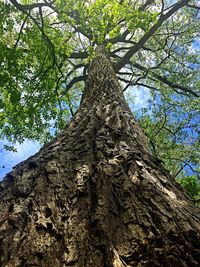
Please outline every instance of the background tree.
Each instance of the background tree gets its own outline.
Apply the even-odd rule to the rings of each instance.
[[[8,214],[12,218],[3,217],[3,228],[5,221],[9,226],[6,231],[16,228],[16,222],[23,219],[19,229],[24,228],[26,233],[31,233],[32,228],[27,230],[26,219],[34,223],[37,233],[33,233],[38,242],[47,246],[46,241],[37,240],[39,234],[49,233],[57,241],[50,241],[49,250],[41,251],[32,244],[32,251],[29,256],[30,264],[45,264],[44,255],[49,255],[57,244],[54,266],[59,266],[61,260],[75,266],[84,266],[83,255],[77,260],[78,248],[68,246],[67,260],[60,254],[66,244],[62,237],[64,232],[59,227],[65,227],[56,220],[53,225],[51,202],[67,212],[65,206],[67,201],[63,195],[65,186],[69,187],[69,195],[75,192],[72,184],[65,184],[58,166],[66,161],[62,158],[51,161],[54,156],[63,154],[56,142],[61,138],[63,147],[67,143],[74,147],[73,136],[76,136],[80,147],[73,149],[74,162],[67,153],[62,156],[69,157],[67,163],[78,162],[84,159],[85,165],[73,167],[68,166],[73,180],[73,172],[77,173],[79,197],[71,199],[72,206],[80,202],[80,196],[87,193],[89,197],[90,214],[84,214],[83,218],[91,217],[90,231],[101,231],[87,234],[83,237],[91,241],[85,244],[86,248],[80,243],[82,253],[88,254],[88,246],[93,246],[87,263],[96,261],[96,266],[112,266],[123,266],[129,264],[133,266],[155,266],[160,263],[184,266],[198,266],[198,245],[195,246],[193,240],[198,244],[198,230],[197,215],[189,214],[189,210],[196,212],[185,195],[180,193],[176,184],[172,180],[163,178],[168,175],[162,168],[157,157],[163,158],[171,171],[173,177],[180,176],[190,167],[190,174],[197,173],[198,133],[198,81],[199,58],[194,47],[198,45],[199,8],[195,1],[179,1],[172,4],[167,1],[84,1],[26,2],[12,0],[1,4],[1,31],[2,35],[1,46],[2,59],[1,66],[1,137],[5,136],[11,141],[22,141],[26,138],[33,138],[45,141],[50,140],[53,130],[55,134],[63,128],[70,116],[74,116],[82,91],[84,95],[81,106],[69,128],[59,135],[57,139],[43,148],[39,155],[17,167],[15,172],[9,174],[2,184],[3,192],[2,199],[17,198],[23,211],[16,216],[13,203],[9,208]],[[124,90],[145,87],[152,91],[148,110],[143,109],[138,116],[148,135],[154,158],[147,153],[145,138],[133,121],[134,129],[127,124],[125,104],[113,106],[115,115],[110,108],[107,119],[102,119],[102,114],[97,111],[103,109],[111,99],[111,89],[119,90],[114,73],[122,83]],[[112,232],[122,223],[121,233],[126,229],[124,220],[127,215],[127,225],[136,224],[125,235],[116,240],[117,251],[111,249]],[[84,177],[94,174],[94,166],[106,155],[109,164],[95,170],[99,174],[98,178],[104,185],[100,191],[101,185],[90,179],[85,189]],[[101,118],[113,137],[106,141],[106,151],[102,149],[103,143],[99,129],[95,121]],[[101,225],[103,216],[108,214],[109,209],[115,210],[123,220],[116,223],[116,227],[107,229],[109,224],[107,220]],[[113,175],[113,183],[119,189],[123,178],[135,174],[135,187],[128,182],[120,189],[113,190],[107,178]],[[12,262],[12,257],[5,255],[6,247],[18,231],[14,230],[2,245],[3,263]],[[47,195],[44,191],[46,183],[41,182],[44,178],[59,191],[58,203],[50,198],[54,196],[51,185]],[[84,157],[80,154],[76,155],[76,150],[82,151],[81,139],[77,133],[85,132],[84,127],[89,131],[83,142],[87,153]],[[135,245],[138,250],[137,255],[130,254],[130,243],[127,236],[139,238]],[[143,200],[139,199],[135,190],[139,182],[138,177],[146,179],[142,188]],[[108,70],[111,79],[104,89],[101,79],[91,71],[102,74],[106,81],[108,77],[103,68]],[[79,238],[86,228],[79,226],[81,213],[78,213],[75,232]],[[151,174],[151,193],[149,192],[146,171],[157,169],[160,174]],[[62,212],[55,211],[56,217],[69,222],[73,217],[74,207],[70,216],[64,219]],[[100,91],[95,95],[86,90],[96,87],[93,79],[99,83]],[[171,252],[173,245],[177,253],[183,257],[178,264]],[[126,140],[130,147],[122,146],[122,136],[127,131],[130,135]],[[189,186],[190,193],[198,195],[197,179],[191,176],[195,183],[194,190]],[[96,56],[94,49],[102,45],[107,49]],[[27,264],[27,255],[23,255],[21,259],[16,255],[19,264]],[[125,120],[123,133],[117,122],[117,117]],[[132,188],[136,195],[125,200],[125,195],[130,193],[128,188]],[[35,192],[34,204],[29,200],[30,188]],[[15,254],[19,251],[19,243],[13,243],[13,250]],[[126,204],[131,214],[119,212],[119,206],[126,210]],[[139,147],[129,138],[137,135]],[[120,252],[119,241],[128,247],[127,254],[124,247]],[[91,124],[87,121],[88,115],[95,126],[96,136]],[[176,232],[181,227],[185,242]],[[102,68],[94,64],[87,70],[93,58]],[[178,226],[174,231],[170,220],[175,221]],[[190,248],[191,252],[188,258],[183,255]],[[180,227],[180,221],[184,219],[181,214],[185,215],[185,223]],[[67,229],[69,236],[73,232],[70,225]],[[72,242],[73,246],[78,242],[73,235]],[[119,103],[120,95],[112,96]],[[138,242],[147,242],[144,249]],[[174,214],[175,207],[179,207],[176,216],[169,214]],[[37,177],[35,185],[28,183]],[[107,57],[111,60],[114,72],[109,64]],[[133,155],[133,148],[136,156],[132,167]],[[125,176],[115,163],[124,169]],[[30,219],[30,214],[37,216],[35,220]],[[51,172],[56,177],[56,181],[52,181]],[[87,201],[80,205],[85,210]],[[150,255],[158,247],[161,255],[156,252]],[[148,220],[140,221],[146,217],[150,217],[150,225]],[[143,233],[144,229],[149,234],[145,238]],[[37,202],[43,205],[39,211]],[[44,207],[46,219],[42,218]],[[125,150],[130,150],[126,159]],[[108,100],[101,95],[108,94]],[[107,128],[103,128],[105,138]],[[159,190],[165,192],[160,197]],[[41,193],[45,195],[41,203]],[[45,209],[43,201],[49,205]],[[139,210],[137,214],[133,214],[135,209]],[[114,217],[107,216],[112,222]],[[102,256],[93,256],[99,252]],[[70,142],[69,133],[73,135]],[[38,260],[34,262],[33,254]],[[40,164],[34,161],[39,158]],[[89,154],[95,156],[88,159]],[[44,156],[45,165],[41,161]],[[99,147],[91,150],[94,145]],[[174,168],[174,162],[179,163]],[[117,210],[111,205],[117,205]],[[116,155],[111,159],[115,150]],[[16,184],[13,177],[17,177]],[[149,193],[152,199],[147,198]],[[170,231],[163,230],[169,227]],[[58,189],[60,183],[62,189]],[[162,244],[158,244],[160,238]]]

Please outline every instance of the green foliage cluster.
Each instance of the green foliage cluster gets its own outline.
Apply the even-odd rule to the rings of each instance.
[[[63,10],[59,17],[63,20],[67,22],[71,25],[77,25],[77,16],[78,18],[78,23],[84,30],[89,37],[90,35],[90,41],[99,44],[103,44],[106,37],[111,38],[118,36],[123,28],[127,28],[131,31],[138,29],[147,30],[150,26],[152,22],[155,22],[156,18],[156,12],[150,12],[140,11],[136,1],[132,1],[126,0],[122,1],[114,0],[79,1],[70,1],[60,0],[56,2],[56,6],[59,10]],[[72,17],[67,16],[69,13],[73,14]]]
[[[145,28],[149,21],[153,21],[153,13],[145,12],[139,12],[133,4],[132,8],[125,0],[122,6],[118,1],[72,1],[56,0],[54,8],[60,12],[51,16],[48,9],[39,12],[34,9],[31,13],[19,11],[10,4],[0,2],[0,55],[1,61],[0,84],[0,139],[5,137],[12,142],[16,141],[23,142],[24,138],[36,139],[45,142],[51,139],[52,133],[59,131],[70,117],[70,105],[75,109],[77,102],[76,95],[80,95],[82,89],[74,85],[73,90],[67,90],[66,86],[71,78],[65,74],[73,72],[72,77],[75,77],[81,73],[75,70],[75,66],[73,62],[67,60],[68,56],[75,51],[80,50],[80,42],[85,43],[85,50],[88,51],[88,58],[91,59],[92,52],[95,44],[103,43],[105,37],[112,38],[116,36],[120,33],[120,29],[128,24],[130,28],[137,27]],[[84,40],[83,35],[80,36],[83,28],[85,33],[89,38],[89,43]],[[31,4],[38,1],[19,1],[23,4]],[[87,57],[83,62],[88,63]],[[76,31],[80,32],[78,37]],[[136,23],[134,27],[133,22]]]
[[[1,138],[6,137],[10,141],[17,141],[22,142],[24,138],[41,139],[42,142],[49,140],[50,136],[49,130],[53,127],[52,121],[56,120],[56,129],[62,129],[66,120],[70,115],[68,110],[63,107],[59,106],[56,89],[62,86],[60,77],[61,75],[55,65],[52,49],[59,50],[60,42],[61,30],[56,28],[52,31],[49,29],[47,34],[51,32],[51,37],[54,38],[54,47],[49,48],[46,43],[37,26],[31,21],[26,21],[26,25],[23,30],[20,36],[20,43],[17,43],[21,23],[27,16],[18,12],[10,5],[6,5],[0,3],[1,17],[0,21],[1,29],[0,52],[1,63],[0,82],[0,116]],[[61,64],[58,60],[55,64]]]
[[[184,187],[186,191],[190,196],[197,204],[199,207],[200,201],[200,182],[199,178],[197,181],[196,176],[192,175],[179,179],[176,180]]]

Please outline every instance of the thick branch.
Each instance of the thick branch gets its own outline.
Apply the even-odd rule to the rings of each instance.
[[[109,43],[116,44],[114,43],[120,42],[124,42],[126,38],[129,33],[129,30],[127,29],[121,34],[120,34],[117,36],[111,39],[107,39],[105,42],[105,45]]]
[[[132,56],[141,49],[144,45],[153,35],[162,25],[165,21],[181,8],[185,6],[186,6],[189,1],[190,0],[182,0],[173,6],[166,14],[162,14],[156,23],[150,28],[148,32],[146,32],[140,40],[130,49],[118,63],[115,67],[115,70],[118,71],[125,65],[129,62]]]
[[[79,59],[83,59],[88,58],[89,54],[85,51],[83,52],[73,52],[68,58],[67,56],[64,58],[68,59],[67,58]]]
[[[80,64],[76,65],[73,65],[73,69],[67,74],[66,78],[70,77],[70,74],[71,76],[74,72],[75,71],[80,68],[84,68],[85,66],[85,64]]]
[[[66,87],[66,91],[67,91],[71,88],[74,87],[72,86],[78,82],[87,80],[86,79],[86,77],[84,76],[76,76],[78,77],[74,77],[69,83]]]
[[[35,8],[37,8],[48,7],[53,8],[52,5],[52,3],[44,2],[46,3],[36,3],[24,5],[20,4],[18,1],[14,0],[10,0],[11,3],[19,10],[24,11],[22,12],[31,10]]]

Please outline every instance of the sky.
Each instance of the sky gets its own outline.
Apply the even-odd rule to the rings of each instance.
[[[24,160],[33,155],[37,153],[41,147],[40,143],[33,140],[25,140],[22,144],[16,143],[18,144],[14,144],[14,146],[17,150],[17,152],[7,151],[3,148],[3,145],[6,144],[5,140],[0,140],[0,180],[2,180],[5,175],[11,171],[14,166]],[[150,97],[150,95],[149,90],[147,90],[143,88],[134,89],[130,87],[125,93],[125,97],[129,103],[129,105],[132,111],[138,111],[138,109],[144,108],[148,106],[148,101]]]
[[[21,144],[18,143],[14,145],[17,150],[17,152],[6,151],[3,147],[3,146],[5,143],[5,141],[0,141],[0,180],[2,180],[6,173],[10,172],[15,165],[31,156],[38,152],[41,146],[38,142],[30,140],[26,140]]]

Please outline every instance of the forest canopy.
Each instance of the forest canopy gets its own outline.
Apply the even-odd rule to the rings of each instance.
[[[162,160],[173,176],[181,180],[192,196],[199,196],[199,172],[200,145],[199,136],[200,112],[199,93],[200,81],[199,77],[200,63],[200,7],[198,1],[180,0],[181,1],[155,0],[111,0],[82,1],[66,0],[9,0],[0,1],[0,138],[13,142],[23,142],[26,138],[38,140],[43,143],[49,141],[62,129],[77,110],[87,77],[89,63],[94,55],[95,48],[101,44],[105,46],[112,62],[122,88],[133,105],[138,106],[133,96],[136,89],[148,91],[150,96],[146,107],[140,109],[135,115],[146,133],[153,154]]]

